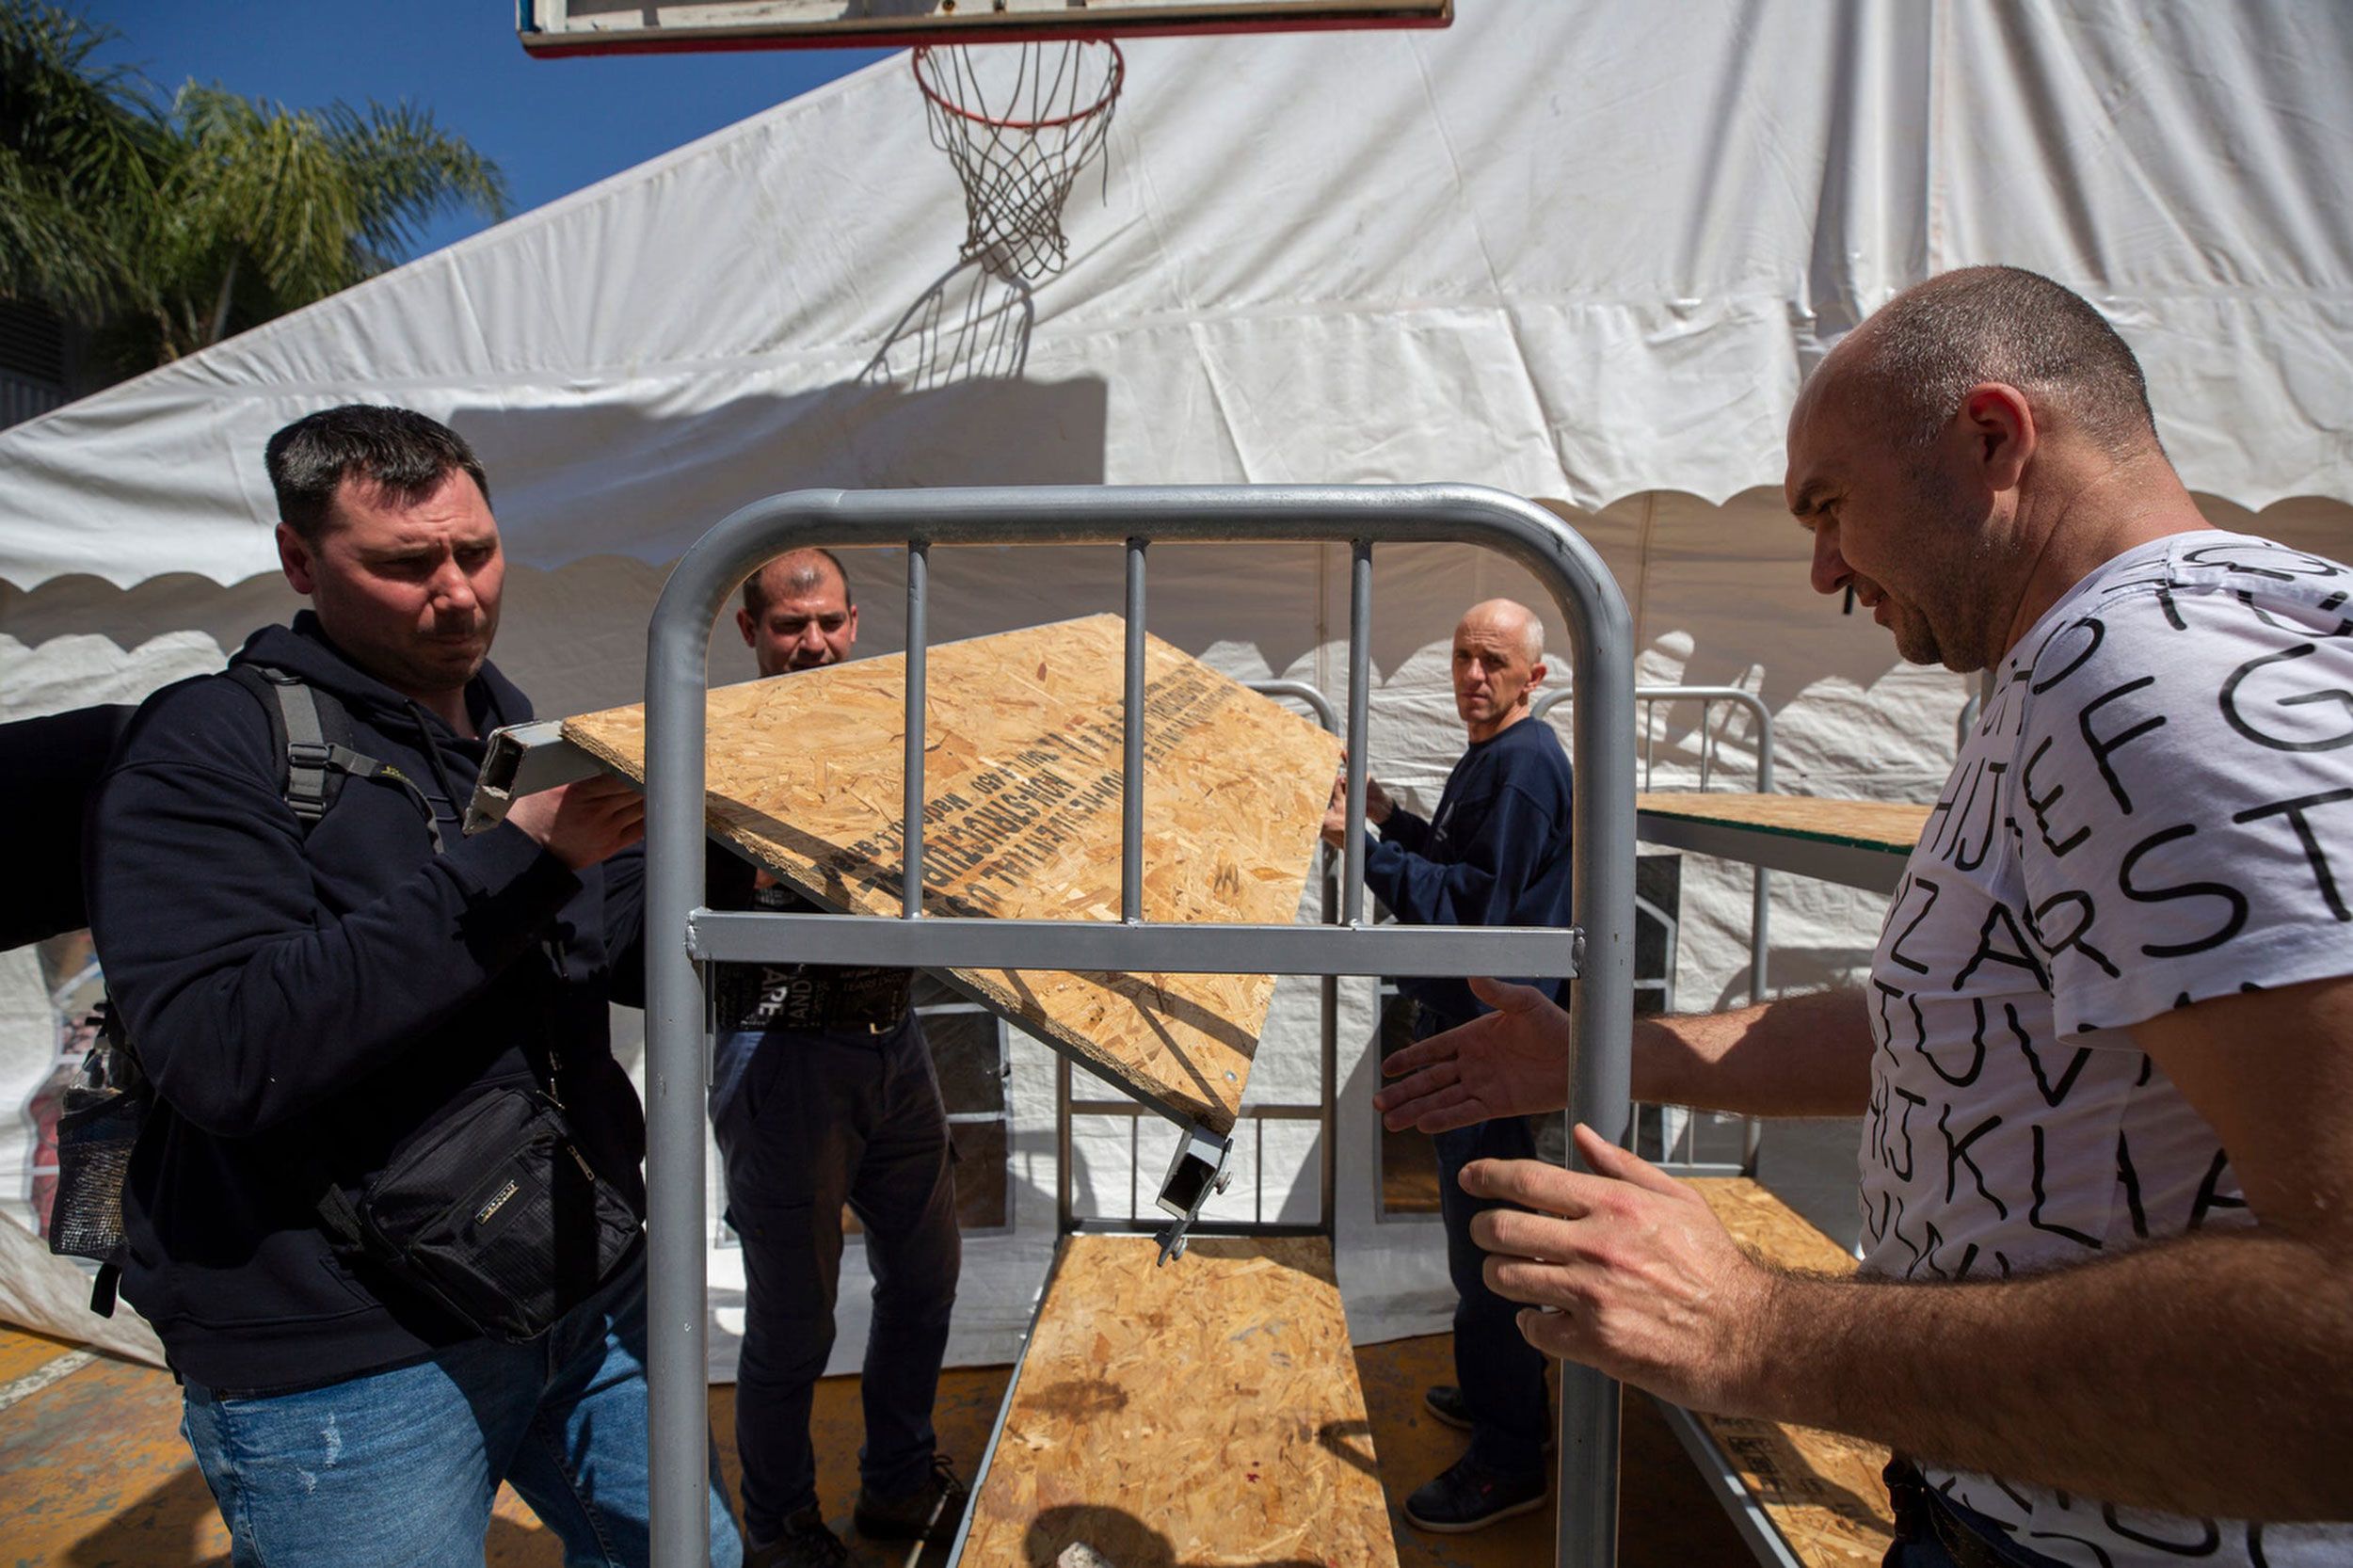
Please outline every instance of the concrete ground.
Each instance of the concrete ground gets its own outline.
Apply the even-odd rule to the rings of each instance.
[[[179,1397],[168,1375],[0,1328],[0,1565],[29,1568],[218,1568],[228,1562],[226,1533],[177,1431]],[[1469,1536],[1426,1536],[1405,1525],[1395,1507],[1411,1490],[1459,1456],[1462,1435],[1432,1420],[1420,1407],[1423,1387],[1450,1378],[1450,1340],[1438,1336],[1360,1349],[1357,1353],[1381,1478],[1391,1498],[1400,1568],[1500,1568],[1550,1561],[1554,1524],[1551,1507]],[[1648,1399],[1636,1395],[1626,1400],[1621,1505],[1621,1561],[1625,1568],[1697,1568],[1748,1562],[1749,1556]],[[858,1431],[856,1378],[835,1378],[821,1384],[816,1407],[822,1501],[848,1540]],[[952,1369],[944,1380],[936,1417],[944,1447],[968,1469],[984,1446],[1010,1368]],[[501,1496],[486,1548],[489,1568],[556,1568],[558,1544],[510,1491]],[[732,1388],[713,1387],[711,1403],[724,1464],[733,1484]],[[865,1568],[905,1560],[862,1545],[854,1560]]]

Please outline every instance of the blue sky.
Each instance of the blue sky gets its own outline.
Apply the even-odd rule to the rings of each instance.
[[[65,0],[66,7],[122,35],[101,57],[137,66],[166,94],[190,76],[294,106],[408,101],[501,165],[520,214],[860,68],[882,56],[872,49],[541,59],[528,57],[517,40],[510,0]],[[452,243],[486,226],[467,214],[439,219],[412,254]]]

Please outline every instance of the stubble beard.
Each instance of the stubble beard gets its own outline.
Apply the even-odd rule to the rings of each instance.
[[[411,682],[420,691],[458,691],[470,684],[488,662],[489,647],[487,635],[477,648],[461,660],[426,662],[419,661],[411,665]]]
[[[1940,472],[1924,464],[1912,472],[1920,523],[1917,557],[1922,564],[1916,598],[1897,598],[1889,622],[1899,657],[1912,664],[1942,666],[1960,675],[1977,673],[1991,664],[1990,651],[1982,646],[2001,556],[1983,518]]]
[[[430,675],[447,690],[461,690],[476,677],[487,663],[498,626],[496,607],[483,606],[476,609],[473,626],[462,636],[449,640],[453,654],[462,646],[467,650],[462,658],[450,661],[433,661]],[[426,673],[421,666],[420,675]]]

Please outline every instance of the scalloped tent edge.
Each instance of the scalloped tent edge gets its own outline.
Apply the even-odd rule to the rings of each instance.
[[[513,557],[540,568],[607,553],[661,561],[743,499],[801,487],[978,482],[1409,482],[1458,476],[1597,509],[1651,491],[1723,500],[1779,479],[1781,427],[1802,374],[1852,323],[1910,281],[1954,264],[2000,258],[2058,276],[2102,306],[2144,357],[2167,440],[2189,484],[2254,510],[2308,492],[2353,502],[2353,163],[2328,154],[2353,140],[2353,16],[2320,0],[2164,9],[2125,24],[2088,0],[1998,23],[1961,0],[1858,12],[1826,63],[1817,11],[1801,0],[1715,6],[1721,27],[1623,0],[1576,7],[1494,0],[1447,32],[1143,41],[1099,188],[1074,198],[1072,269],[1031,292],[955,267],[962,200],[896,56],[183,361],[0,433],[0,580],[24,589],[78,571],[125,585],[181,571],[229,584],[267,568],[272,509],[257,455],[271,429],[330,400],[401,401],[451,420],[484,447]],[[984,376],[955,329],[1019,344]],[[1563,89],[1561,74],[1613,83],[1608,98]]]

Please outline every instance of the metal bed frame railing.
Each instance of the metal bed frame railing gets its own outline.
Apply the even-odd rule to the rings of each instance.
[[[1024,488],[856,492],[804,491],[759,500],[726,518],[684,554],[664,586],[649,628],[646,680],[650,1546],[657,1568],[706,1562],[709,1522],[703,1146],[708,1063],[702,965],[783,956],[818,964],[1226,973],[1575,975],[1568,1104],[1603,1136],[1626,1141],[1633,920],[1634,809],[1632,632],[1625,600],[1593,549],[1558,518],[1524,499],[1472,486]],[[1351,546],[1347,799],[1341,918],[1337,924],[1148,923],[1142,914],[1145,564],[1150,541],[1340,543]],[[1372,552],[1377,544],[1461,542],[1493,548],[1533,573],[1564,616],[1573,655],[1577,930],[1374,926],[1364,920],[1363,870]],[[928,549],[933,544],[1122,544],[1128,564],[1120,920],[1062,920],[926,918],[922,903]],[[713,621],[743,579],[764,561],[795,547],[903,543],[908,552],[902,918],[717,912],[703,906],[707,658]],[[1561,1371],[1557,1559],[1566,1568],[1604,1568],[1614,1561],[1619,1386],[1593,1369],[1570,1365]]]
[[[1333,1235],[1337,1189],[1335,1095],[1337,1078],[1337,978],[1323,976],[1320,1002],[1320,1099],[1317,1103],[1265,1102],[1242,1109],[1241,1119],[1251,1123],[1257,1137],[1253,1218],[1215,1222],[1218,1233],[1246,1235]],[[1066,1056],[1058,1058],[1057,1110],[1058,1232],[1141,1233],[1160,1224],[1143,1212],[1139,1182],[1144,1170],[1139,1128],[1149,1112],[1132,1100],[1073,1097],[1073,1065]],[[1711,720],[1710,708],[1718,702],[1746,710],[1755,722],[1756,761],[1753,772],[1759,792],[1770,792],[1773,776],[1773,725],[1770,711],[1757,694],[1728,685],[1637,686],[1634,696],[1641,716],[1641,785],[1648,790],[1655,783],[1657,724],[1653,722],[1660,704],[1693,701],[1700,705],[1699,788],[1706,790],[1723,736]],[[1319,1122],[1320,1204],[1314,1224],[1264,1220],[1264,1123],[1301,1120]],[[1129,1124],[1128,1213],[1124,1218],[1076,1213],[1072,1118],[1082,1115],[1125,1118]],[[1678,1176],[1755,1176],[1763,1125],[1757,1117],[1741,1117],[1741,1156],[1737,1161],[1699,1158],[1699,1115],[1687,1113],[1681,1135],[1665,1141],[1660,1167]],[[1754,870],[1751,1001],[1765,1000],[1769,950],[1769,871]],[[1244,683],[1261,694],[1293,698],[1306,705],[1327,732],[1339,733],[1339,717],[1325,694],[1309,682],[1258,679]],[[1331,922],[1338,890],[1328,851],[1323,857],[1321,920]],[[1540,693],[1529,717],[1541,720],[1572,694],[1564,689]],[[1668,938],[1668,972],[1660,983],[1664,1010],[1673,1011],[1674,942]],[[1388,1217],[1435,1221],[1434,1214]]]
[[[1253,1219],[1246,1221],[1217,1220],[1211,1227],[1218,1233],[1252,1236],[1334,1235],[1337,1194],[1336,1107],[1338,1014],[1337,975],[1320,977],[1318,1102],[1264,1102],[1241,1108],[1237,1122],[1250,1122],[1256,1133]],[[1142,1213],[1139,1186],[1142,1173],[1141,1128],[1149,1112],[1132,1099],[1074,1098],[1074,1067],[1069,1056],[1058,1053],[1056,1127],[1058,1235],[1084,1232],[1132,1234],[1160,1228]],[[1076,1213],[1073,1118],[1080,1115],[1123,1117],[1129,1123],[1129,1200],[1125,1218]],[[1314,1224],[1265,1220],[1265,1125],[1268,1121],[1317,1121],[1320,1204]],[[1243,682],[1254,692],[1304,703],[1326,733],[1340,734],[1340,717],[1327,696],[1310,682],[1271,678]],[[1338,880],[1332,853],[1328,847],[1319,850],[1320,920],[1334,924],[1338,904]]]
[[[1699,789],[1705,791],[1711,779],[1711,762],[1723,738],[1710,721],[1710,707],[1719,703],[1747,711],[1754,725],[1754,781],[1759,793],[1773,792],[1774,732],[1771,712],[1760,695],[1739,687],[1721,685],[1638,686],[1635,699],[1642,708],[1642,788],[1651,789],[1655,776],[1656,718],[1660,705],[1695,700],[1700,706]],[[1761,1145],[1762,1121],[1755,1117],[1742,1117],[1741,1157],[1737,1163],[1701,1160],[1697,1149],[1698,1116],[1690,1115],[1683,1123],[1683,1158],[1677,1160],[1672,1139],[1663,1150],[1662,1166],[1673,1174],[1686,1176],[1756,1175]],[[1753,869],[1750,986],[1751,1004],[1763,1003],[1769,993],[1770,872],[1761,866]],[[1541,695],[1531,708],[1531,717],[1541,719],[1573,693],[1557,689]]]

